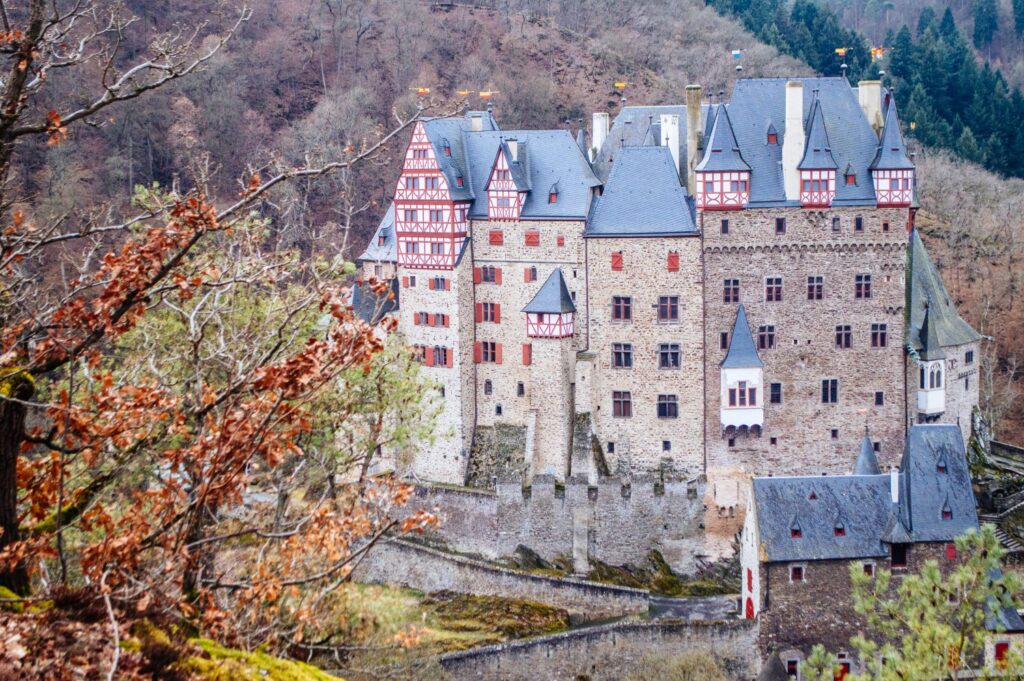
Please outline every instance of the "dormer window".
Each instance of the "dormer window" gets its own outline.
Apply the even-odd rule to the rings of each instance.
[[[767,144],[772,145],[778,145],[778,136],[777,132],[769,131],[767,134]]]
[[[557,198],[558,196],[557,192],[550,192],[548,198],[548,200],[549,204],[553,204],[557,202]]]
[[[456,179],[456,183],[457,187],[461,187],[460,188],[464,186],[464,180],[463,176],[459,175]]]
[[[451,149],[450,145],[446,140],[443,147],[443,152],[446,157],[450,157],[451,155]]]
[[[940,458],[937,463],[936,468],[937,473],[944,474],[947,472],[947,468],[946,463],[944,459]]]
[[[802,532],[800,528],[792,528],[791,531],[791,538],[797,539],[802,537]]]
[[[951,520],[953,516],[951,509],[946,505],[942,510],[942,520]]]
[[[845,525],[842,521],[837,521],[834,527],[834,537],[844,537],[846,534],[846,530]]]
[[[378,246],[384,246],[386,243],[386,236],[382,234],[378,236]]]
[[[845,183],[849,186],[856,185],[856,175],[850,171],[845,174]]]

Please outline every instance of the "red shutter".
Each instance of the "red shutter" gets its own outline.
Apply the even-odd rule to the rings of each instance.
[[[417,312],[413,314],[414,320],[414,325],[420,325],[420,313]]]
[[[558,236],[557,234],[556,240],[557,246],[561,247],[565,245],[565,239],[564,235],[559,234]]]
[[[428,279],[428,288],[432,291],[435,287],[435,281],[433,278],[429,278],[431,279]]]
[[[525,234],[525,246],[539,246],[539,232],[535,231],[526,231]]]
[[[451,287],[451,280],[445,277],[444,282],[444,290],[449,291]]]
[[[522,358],[523,364],[527,366],[531,365],[532,361],[532,345],[527,343],[522,345]]]
[[[489,241],[490,245],[503,245],[503,232],[499,230],[493,230],[489,232]]]
[[[622,271],[623,267],[623,256],[622,252],[615,252],[611,254],[611,267],[613,271]]]
[[[668,255],[668,263],[667,267],[669,272],[679,272],[679,256],[678,252],[674,251],[670,251]]]
[[[952,561],[956,559],[956,546],[952,543],[948,543],[945,547],[945,554],[947,560]]]
[[[527,268],[524,268],[524,282],[527,283],[531,282],[531,277],[530,275],[531,271],[529,267],[525,267]]]
[[[442,315],[443,326],[445,327],[449,327],[449,315]]]
[[[482,321],[483,317],[482,309],[483,303],[475,303],[475,320],[478,324]]]
[[[482,342],[478,341],[474,343],[474,363],[481,363],[482,359]]]
[[[481,268],[477,267],[473,267],[473,278],[474,284],[480,284],[482,280]]]
[[[494,317],[493,321],[496,323],[500,323],[500,304],[495,303],[494,308]]]
[[[501,268],[495,268],[495,284],[501,284],[502,282],[502,272]]]
[[[409,284],[409,280],[408,276],[403,276],[402,279],[402,287],[404,288],[408,288]]]
[[[427,325],[430,326],[435,326],[436,324],[436,315],[435,315],[431,313],[427,313]]]
[[[502,343],[495,343],[495,349],[496,354],[495,359],[495,363],[500,364],[502,363]]]
[[[452,367],[454,350],[450,348],[446,350],[446,367],[450,368]],[[446,327],[447,325],[447,316],[446,318]]]
[[[426,358],[425,364],[429,367],[434,367],[434,353],[432,347],[428,347],[425,354]]]

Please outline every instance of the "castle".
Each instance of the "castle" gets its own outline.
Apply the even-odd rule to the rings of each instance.
[[[978,397],[979,334],[960,318],[914,226],[915,168],[900,131],[895,102],[879,81],[861,81],[855,89],[842,78],[738,80],[729,103],[705,101],[699,86],[688,86],[683,105],[624,107],[615,118],[595,112],[589,137],[564,130],[500,130],[491,110],[416,122],[390,207],[360,260],[364,278],[393,279],[400,330],[442,392],[443,410],[435,442],[417,451],[412,470],[420,479],[490,487],[504,473],[597,479],[599,474],[667,473],[687,480],[707,476],[708,533],[730,539],[740,523],[751,476],[848,473],[867,426],[872,450],[884,468],[899,463],[907,431],[915,422],[957,424],[966,440]]]

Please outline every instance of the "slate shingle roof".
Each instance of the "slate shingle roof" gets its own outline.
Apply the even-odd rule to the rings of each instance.
[[[382,294],[375,293],[368,282],[358,282],[352,286],[351,303],[354,313],[364,322],[373,325],[379,322],[384,316],[397,310],[399,306],[399,288],[397,279],[392,279],[388,290]]]
[[[575,312],[576,309],[560,268],[555,268],[530,302],[523,308],[523,312],[532,313],[562,313]]]
[[[660,120],[661,114],[674,114],[679,116],[679,159],[687,159],[687,107],[683,105],[662,105],[658,106],[625,106],[613,120],[605,143],[598,153],[593,165],[595,173],[603,180],[607,180],[614,165],[618,160],[620,151],[625,148],[640,146],[656,146],[661,142]],[[713,112],[709,112],[709,105],[702,105],[702,119],[708,127],[712,121]],[[711,128],[706,127],[702,132],[709,133]]]
[[[880,474],[881,472],[870,437],[866,433],[861,444],[860,452],[853,471],[853,475],[873,475]]]
[[[726,107],[718,107],[711,133],[705,146],[704,157],[696,167],[696,171],[749,171],[749,165],[744,161],[736,140]]]
[[[871,165],[871,169],[913,169],[914,165],[906,155],[906,147],[899,128],[899,123],[896,111],[895,101],[891,100],[886,112],[882,137],[875,157]]]
[[[361,261],[366,260],[376,261],[397,262],[397,237],[394,226],[395,210],[392,202],[385,213],[364,252],[357,259]],[[379,245],[379,239],[381,235],[385,237],[384,245]]]
[[[747,319],[744,306],[741,304],[738,309],[736,319],[729,340],[729,349],[720,367],[724,368],[749,368],[764,367],[758,355]]]
[[[694,221],[692,209],[679,179],[671,153],[667,147],[653,146],[623,148],[618,154],[601,196],[594,200],[586,230],[586,236],[643,236],[694,235],[698,234]]]
[[[909,281],[907,287],[908,325],[907,334],[908,342],[919,354],[927,344],[927,337],[933,333],[939,345],[945,347],[977,341],[982,337],[961,318],[947,292],[939,274],[929,257],[917,229],[911,231],[908,252]],[[925,311],[927,307],[927,324],[925,324]],[[934,348],[928,348],[928,353],[932,352]]]
[[[804,155],[798,167],[803,170],[838,170],[838,164],[833,156],[827,127],[824,120],[821,102],[816,96],[811,112],[805,144]],[[847,167],[851,167],[851,163],[847,163]]]
[[[867,475],[754,478],[753,483],[756,519],[763,554],[769,562],[880,557],[888,554],[887,542],[949,542],[978,523],[961,432],[956,425],[914,425],[908,435],[898,477],[899,505],[894,507],[891,498],[891,479],[889,474]],[[836,518],[843,518],[844,536],[835,536]],[[801,536],[793,539],[790,529],[795,521],[801,526]],[[942,519],[942,508],[947,505],[952,513],[952,519]],[[936,467],[941,457],[946,463],[946,473],[940,473]]]

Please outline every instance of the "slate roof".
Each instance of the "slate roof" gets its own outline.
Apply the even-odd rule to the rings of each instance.
[[[867,475],[787,477],[760,477],[753,480],[756,519],[763,554],[769,562],[880,557],[888,554],[887,542],[947,542],[979,525],[961,432],[956,425],[925,424],[912,426],[906,442],[906,448],[898,476],[899,504],[894,507],[891,500],[891,480],[889,474]],[[835,536],[836,519],[842,519],[845,535]],[[793,538],[790,531],[794,523],[800,523],[801,537]],[[946,505],[952,513],[952,520],[942,520],[942,509]],[[941,458],[945,463],[946,473],[938,473],[937,464]]]
[[[738,309],[736,319],[730,337],[729,349],[721,365],[722,368],[745,368],[764,367],[760,359],[756,350],[745,311],[744,305],[741,304]]]
[[[379,322],[384,316],[397,310],[399,306],[399,288],[397,279],[391,279],[390,284],[390,289],[381,294],[375,293],[368,282],[358,282],[352,286],[351,305],[356,315],[367,324],[373,325]]]
[[[860,452],[853,471],[853,475],[873,475],[880,474],[881,472],[874,450],[873,444],[868,434],[866,432],[861,444]]]
[[[474,199],[473,175],[470,171],[466,137],[483,133],[471,133],[472,117],[478,114],[481,118],[483,131],[492,132],[499,130],[497,124],[489,112],[469,112],[463,116],[426,119],[424,123],[424,129],[434,149],[436,159],[446,178],[452,198],[457,201]],[[492,162],[497,150],[496,144],[487,163]],[[464,179],[463,187],[458,187],[457,179],[461,175]],[[447,143],[452,153],[446,156],[444,149]]]
[[[606,141],[594,160],[593,166],[596,174],[603,180],[607,180],[614,165],[618,161],[621,149],[639,146],[656,146],[661,142],[660,120],[661,114],[674,114],[679,116],[679,157],[683,163],[687,157],[687,107],[683,105],[662,105],[658,106],[624,106],[612,121]],[[713,115],[709,105],[702,105],[702,132],[709,133]]]
[[[749,171],[750,167],[743,159],[735,137],[726,107],[719,107],[714,122],[711,132],[705,147],[704,157],[695,169],[699,171]]]
[[[918,354],[925,347],[928,335],[934,333],[939,345],[945,347],[978,341],[982,336],[962,319],[947,292],[939,274],[929,257],[917,229],[911,231],[908,252],[908,267],[910,279],[907,289],[908,324],[907,335],[908,341]],[[927,325],[925,322],[927,306]]]
[[[844,78],[781,78],[743,79],[736,82],[731,101],[727,107],[734,132],[744,160],[751,168],[750,207],[758,207],[786,205],[781,162],[782,147],[787,132],[784,128],[786,83],[792,80],[803,82],[804,121],[808,120],[813,104],[818,102],[836,168],[845,168],[848,163],[854,170],[859,180],[853,186],[838,181],[833,205],[875,205],[875,198],[869,168],[878,147],[878,138],[865,118],[854,91]],[[775,124],[779,135],[778,144],[767,144],[766,130],[769,124]],[[817,97],[811,96],[814,90],[818,90]]]
[[[560,313],[575,312],[576,308],[566,284],[560,268],[555,268],[530,302],[523,308],[523,312],[532,313]]]
[[[838,170],[838,165],[832,154],[827,127],[823,117],[821,101],[816,96],[811,111],[804,151],[804,155],[798,166],[801,169],[823,169]],[[847,163],[847,167],[851,167],[851,163]]]
[[[365,250],[357,259],[361,261],[365,260],[378,261],[397,262],[397,238],[394,225],[395,211],[393,203],[389,206]],[[378,245],[380,235],[385,237],[384,246]]]
[[[906,155],[906,147],[899,128],[899,123],[896,111],[895,99],[891,99],[886,111],[883,131],[876,155],[871,165],[871,169],[913,169],[914,165]]]
[[[677,173],[669,148],[657,146],[623,148],[618,154],[602,194],[593,201],[585,235],[589,237],[602,236],[649,236],[696,235],[697,231],[691,207]]]
[[[756,681],[790,681],[790,677],[777,652],[773,652],[763,665],[761,670]]]

